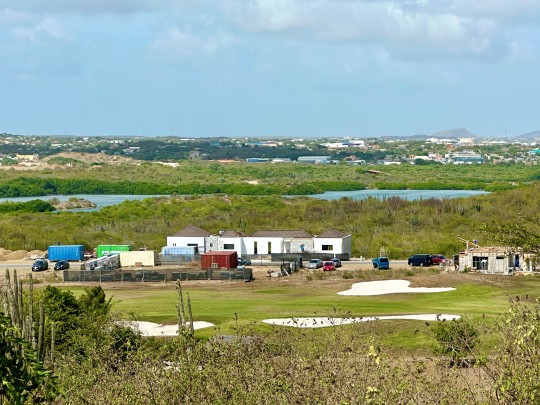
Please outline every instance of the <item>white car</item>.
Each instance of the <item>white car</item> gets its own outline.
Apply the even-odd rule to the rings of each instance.
[[[312,259],[308,262],[307,267],[309,269],[313,269],[322,268],[323,266],[323,261],[320,259]]]

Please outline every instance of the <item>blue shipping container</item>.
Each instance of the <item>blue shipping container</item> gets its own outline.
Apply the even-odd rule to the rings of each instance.
[[[48,260],[53,261],[63,260],[74,261],[80,261],[84,260],[84,245],[53,245],[48,247]]]
[[[165,246],[167,247],[162,247],[161,254],[164,255],[195,255],[197,250],[196,246],[181,247],[177,247]]]

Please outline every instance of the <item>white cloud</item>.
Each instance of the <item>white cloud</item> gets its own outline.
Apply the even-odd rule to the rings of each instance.
[[[204,37],[190,31],[173,28],[163,36],[153,41],[149,48],[150,53],[164,59],[170,59],[170,60],[204,56],[204,57],[213,55],[222,48],[232,43],[234,39],[230,34],[222,32],[214,33],[212,36]]]
[[[45,18],[33,25],[21,27],[16,27],[12,29],[12,33],[16,38],[29,41],[36,42],[49,39],[60,40],[71,40],[73,37],[70,32],[63,27],[62,24],[55,20],[50,18]]]
[[[31,13],[50,13],[59,14],[68,13],[85,15],[104,14],[131,14],[135,13],[159,11],[173,9],[185,3],[185,0],[83,0],[4,0],[3,5],[10,8]]]
[[[505,35],[511,28],[511,22],[517,18],[529,18],[540,10],[540,1],[524,0],[505,1],[501,0],[476,0],[471,2],[463,0],[444,1],[414,0],[399,1],[325,0],[230,0],[222,8],[239,29],[258,34],[287,36],[302,41],[330,41],[336,43],[352,42],[358,45],[373,44],[383,47],[391,54],[404,58],[411,57],[455,57],[492,58],[497,54],[502,58],[508,51],[511,42]],[[489,7],[493,1],[494,9]]]

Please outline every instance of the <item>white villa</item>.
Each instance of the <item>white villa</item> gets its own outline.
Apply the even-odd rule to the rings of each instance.
[[[300,253],[307,252],[334,255],[351,254],[351,236],[335,229],[329,229],[319,235],[313,236],[302,230],[259,230],[248,236],[236,231],[220,231],[217,236],[195,226],[189,226],[166,238],[168,247],[197,247],[198,253],[205,253],[211,251],[235,251],[240,255],[256,255],[278,253]]]

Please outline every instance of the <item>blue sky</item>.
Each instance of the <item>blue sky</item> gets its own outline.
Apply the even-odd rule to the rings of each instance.
[[[425,134],[463,126],[480,136],[516,135],[540,129],[540,0],[190,0],[0,0],[0,132],[27,134],[220,136],[356,137]]]

